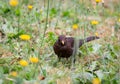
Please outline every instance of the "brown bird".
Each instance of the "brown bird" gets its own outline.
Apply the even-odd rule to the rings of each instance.
[[[53,48],[56,55],[58,56],[59,60],[62,58],[70,58],[68,57],[72,56],[74,49],[74,39],[75,41],[74,37],[67,37],[64,35],[60,35],[58,38],[58,39],[54,44]],[[84,43],[89,42],[96,39],[99,39],[99,37],[95,36],[89,36],[91,37],[87,37],[86,39],[80,39],[79,42],[79,47],[81,47]]]

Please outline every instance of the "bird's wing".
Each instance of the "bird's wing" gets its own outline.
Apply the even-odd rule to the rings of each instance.
[[[89,37],[88,37],[84,39],[80,39],[79,42],[79,47],[83,45],[84,43],[89,42],[100,38],[96,36],[91,36]]]
[[[67,42],[67,46],[69,46],[73,48],[74,44],[74,38],[72,37],[66,37]]]
[[[57,54],[58,56],[60,49],[59,51],[60,48],[58,47],[60,47],[56,41],[54,45],[53,46],[53,47],[55,54]]]

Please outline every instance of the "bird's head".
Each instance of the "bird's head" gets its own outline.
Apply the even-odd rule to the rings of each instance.
[[[66,36],[65,35],[61,35],[58,37],[58,41],[60,45],[64,46],[66,43]]]

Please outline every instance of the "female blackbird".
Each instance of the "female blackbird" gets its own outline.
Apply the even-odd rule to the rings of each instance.
[[[74,40],[76,40],[72,37],[66,37],[65,35],[61,35],[57,38],[59,39],[54,43],[53,48],[56,55],[58,56],[59,60],[62,58],[70,58],[68,57],[72,56],[74,47]],[[79,42],[79,47],[81,47],[84,43],[97,39],[99,39],[99,37],[95,36],[91,36],[89,37],[85,38],[87,39],[80,39]]]

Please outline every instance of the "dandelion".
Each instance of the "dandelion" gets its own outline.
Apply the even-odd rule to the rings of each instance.
[[[78,28],[78,24],[75,24],[71,27],[75,30],[79,29]]]
[[[10,75],[16,77],[17,76],[17,72],[16,71],[12,71],[11,73],[10,71]]]
[[[31,57],[30,60],[32,63],[38,63],[38,61],[39,61],[37,57]]]
[[[120,18],[119,17],[118,22],[120,22]]]
[[[20,60],[19,63],[20,65],[25,67],[26,65],[27,67],[28,63],[26,60]]]
[[[90,24],[94,25],[97,25],[99,22],[95,20],[94,20],[90,22],[92,23]]]
[[[102,1],[100,0],[96,0],[96,3],[100,3]]]
[[[44,12],[42,11],[44,10],[40,9],[40,13]]]
[[[30,36],[25,34],[21,35],[18,37],[23,40],[30,40]]]
[[[92,83],[93,84],[101,84],[101,82],[99,78],[93,78]]]
[[[98,34],[99,33],[95,32],[95,36],[98,36]]]
[[[9,4],[14,7],[18,5],[18,0],[9,0]]]
[[[28,5],[28,9],[30,10],[34,7],[32,5]]]

